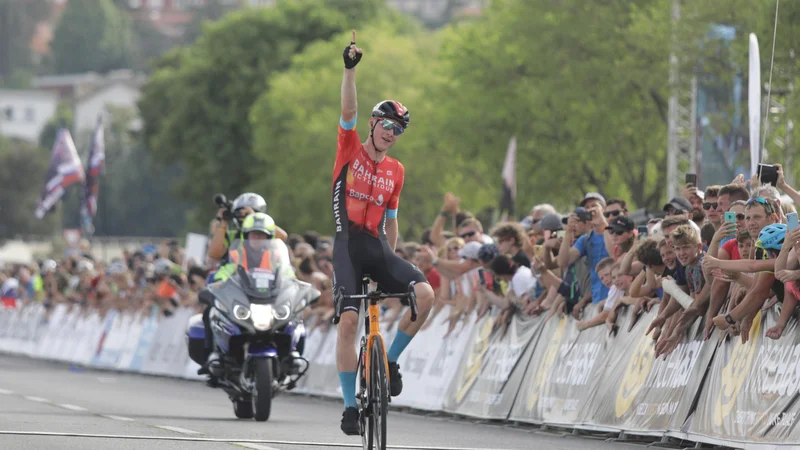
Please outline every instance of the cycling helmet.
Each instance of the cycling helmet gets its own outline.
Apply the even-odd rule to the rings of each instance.
[[[774,250],[781,250],[787,228],[786,224],[779,223],[769,225],[763,228],[759,234],[756,246],[758,248]]]
[[[375,105],[372,111],[372,117],[392,119],[396,121],[405,128],[407,128],[410,122],[410,115],[408,109],[398,102],[393,100],[384,100]]]
[[[258,212],[249,215],[242,221],[242,232],[246,240],[248,235],[248,234],[255,231],[264,233],[271,238],[275,235],[276,225],[273,219],[268,214]]]
[[[266,202],[263,197],[255,193],[243,193],[234,200],[233,207],[233,211],[235,212],[240,209],[246,207],[252,208],[255,212],[260,213],[265,213],[267,208]]]

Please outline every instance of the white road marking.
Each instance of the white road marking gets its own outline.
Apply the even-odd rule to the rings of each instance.
[[[126,421],[130,422],[131,421],[135,421],[135,419],[130,418],[122,416],[112,415],[102,415],[102,417],[105,417],[109,419],[120,421]]]
[[[89,411],[86,408],[70,404],[59,404],[58,406],[66,409],[78,412],[80,412]]]
[[[110,439],[144,440],[165,441],[202,442],[210,442],[236,444],[265,444],[299,446],[331,448],[362,448],[362,444],[346,443],[278,440],[252,439],[211,438],[188,436],[163,436],[141,435],[101,434],[65,432],[30,431],[8,430],[0,430],[0,435],[45,436],[74,437]],[[495,448],[455,447],[441,446],[401,445],[387,445],[387,449],[420,450],[502,450]],[[174,430],[178,427],[156,426],[160,428]],[[183,430],[193,433],[197,433],[190,430]]]
[[[239,446],[250,449],[259,450],[279,450],[274,447],[270,447],[268,446],[250,443],[243,443],[235,442],[232,444]]]
[[[49,400],[45,399],[45,398],[30,396],[25,396],[24,398],[30,401],[32,401],[42,403],[49,403]]]
[[[0,389],[0,394],[6,395],[10,395],[15,393],[14,392],[10,390],[4,389]]]
[[[156,428],[158,428],[166,430],[180,433],[185,434],[201,434],[203,433],[191,430],[190,430],[183,428],[171,426],[156,425]]]
[[[112,384],[116,382],[116,378],[112,377],[98,377],[97,379],[100,383],[107,384]]]

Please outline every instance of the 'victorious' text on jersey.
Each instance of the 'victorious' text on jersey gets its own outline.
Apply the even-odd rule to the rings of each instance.
[[[337,235],[346,235],[351,228],[367,233],[376,237],[385,234],[384,226],[386,216],[395,217],[404,178],[404,168],[400,162],[387,156],[377,165],[368,155],[363,146],[353,124],[339,123],[337,154],[333,174],[332,198],[334,216]]]

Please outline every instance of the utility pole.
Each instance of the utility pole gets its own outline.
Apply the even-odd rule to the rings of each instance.
[[[697,80],[693,70],[686,70],[680,55],[679,35],[678,26],[680,22],[680,0],[672,0],[672,49],[670,55],[670,61],[669,84],[670,94],[668,106],[668,142],[667,165],[667,199],[678,196],[687,173],[697,173],[697,127],[696,123],[697,99]],[[698,173],[698,185],[701,177]]]

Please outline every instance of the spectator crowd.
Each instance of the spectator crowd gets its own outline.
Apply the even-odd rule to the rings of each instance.
[[[494,326],[502,332],[515,314],[530,316],[555,315],[572,317],[580,330],[603,325],[612,333],[618,332],[617,317],[622,308],[633,308],[634,316],[657,307],[658,314],[647,330],[656,342],[657,356],[672,352],[696,320],[702,319],[706,340],[715,327],[746,340],[755,315],[778,302],[784,304],[777,325],[766,332],[771,339],[780,339],[800,297],[800,250],[796,250],[800,232],[786,225],[788,217],[800,201],[800,194],[784,180],[782,168],[777,165],[778,181],[762,185],[757,176],[747,181],[741,175],[725,186],[709,186],[704,190],[688,185],[660,211],[642,216],[636,224],[624,199],[608,198],[591,191],[567,214],[559,214],[553,206],[545,203],[534,206],[521,221],[503,221],[488,229],[472,214],[462,208],[460,197],[446,193],[439,215],[417,239],[398,242],[396,253],[422,270],[436,293],[436,303],[425,327],[437,320],[449,324],[451,332],[459,322],[482,316],[494,308],[500,315]],[[46,259],[30,265],[5,265],[0,272],[3,306],[10,307],[41,301],[50,311],[58,302],[100,310],[148,310],[155,306],[165,317],[181,306],[203,311],[197,297],[218,262],[209,257],[202,266],[191,264],[184,272],[184,251],[176,241],[165,241],[155,250],[129,249],[121,258],[106,262],[94,258],[85,242],[59,259]],[[320,301],[306,312],[311,327],[329,328],[334,311],[331,291],[333,238],[314,232],[279,236],[287,242],[297,277],[314,285],[323,293]],[[386,318],[397,318],[403,308],[398,300],[384,303]]]

